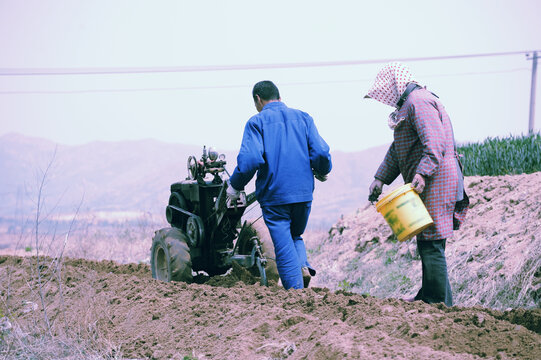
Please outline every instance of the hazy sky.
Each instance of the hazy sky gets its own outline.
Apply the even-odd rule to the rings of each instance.
[[[0,0],[0,73],[25,68],[116,68],[149,67],[159,69],[166,67],[331,62],[425,57],[541,50],[541,0],[485,1],[275,1],[269,2],[239,1],[152,1],[74,0],[56,1]],[[97,140],[111,141],[150,138],[169,142],[213,145],[222,149],[239,148],[245,121],[256,112],[251,97],[252,85],[259,80],[269,79],[276,82],[286,105],[304,110],[313,116],[320,132],[334,150],[355,151],[390,142],[393,134],[387,127],[387,116],[392,108],[363,98],[382,63],[344,66],[197,72],[170,72],[133,74],[0,76],[0,135],[13,132],[42,137],[66,144],[80,144]],[[406,62],[420,82],[439,95],[450,114],[458,141],[477,141],[489,136],[527,133],[532,62],[523,54],[506,56]],[[536,130],[541,126],[541,69],[538,75]]]

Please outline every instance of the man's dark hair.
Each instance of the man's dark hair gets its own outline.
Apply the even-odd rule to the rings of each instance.
[[[254,100],[256,100],[256,95],[260,96],[260,99],[265,101],[272,100],[276,100],[280,99],[279,91],[275,84],[271,81],[265,80],[266,81],[261,81],[255,84],[252,93]]]

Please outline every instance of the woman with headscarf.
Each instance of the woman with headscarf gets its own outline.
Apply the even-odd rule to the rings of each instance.
[[[388,118],[389,127],[394,131],[394,139],[369,188],[370,199],[377,198],[381,193],[383,184],[390,185],[400,173],[406,183],[411,183],[415,191],[419,194],[434,222],[433,226],[429,227],[417,236],[417,245],[422,264],[422,285],[415,298],[407,300],[421,300],[428,303],[444,302],[448,307],[453,305],[451,288],[449,283],[445,253],[446,240],[465,218],[467,203],[463,187],[463,178],[456,152],[452,126],[448,115],[438,97],[418,84],[407,67],[396,61],[384,66],[377,75],[374,83],[365,97],[377,100],[396,109]]]

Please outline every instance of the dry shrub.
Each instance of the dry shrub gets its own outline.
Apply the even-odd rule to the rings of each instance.
[[[162,227],[167,227],[166,223],[160,222],[149,217],[142,216],[134,221],[111,222],[104,224],[94,220],[84,221],[77,221],[76,225],[70,230],[69,237],[66,242],[66,232],[58,234],[51,232],[46,232],[39,234],[39,255],[55,258],[65,256],[73,258],[83,258],[91,260],[111,260],[120,263],[149,263],[150,249],[154,232]],[[0,234],[0,243],[7,244],[0,250],[0,254],[23,256],[31,256],[36,254],[35,236],[30,229],[20,235],[6,234]],[[66,224],[54,225],[61,228]]]
[[[76,233],[72,236],[72,240],[66,248],[66,256],[77,258],[83,258],[91,260],[112,260],[121,263],[132,263],[149,262],[151,244],[153,235],[157,227],[152,231],[136,227],[120,228],[112,229],[105,233],[98,228],[82,233]]]
[[[77,295],[85,300],[84,308],[71,308],[65,301],[64,293],[72,291],[66,283],[62,272],[64,257],[67,252],[76,253],[77,249],[94,253],[98,257],[103,255],[106,249],[110,251],[108,255],[118,254],[124,261],[130,261],[132,256],[141,256],[137,246],[137,239],[128,232],[128,252],[125,243],[122,249],[113,247],[111,241],[106,244],[98,242],[101,246],[96,249],[95,244],[87,244],[88,237],[82,236],[74,243],[72,238],[77,231],[79,235],[87,235],[90,226],[83,227],[76,221],[83,199],[71,219],[64,221],[56,219],[53,214],[58,203],[51,207],[47,204],[45,195],[57,150],[43,170],[38,170],[35,193],[35,214],[20,226],[15,247],[10,249],[12,253],[21,253],[32,257],[12,258],[0,257],[0,263],[12,261],[0,270],[0,278],[8,281],[0,283],[0,353],[4,358],[45,359],[59,358],[66,359],[89,359],[116,358],[121,355],[116,347],[108,341],[104,334],[102,325],[107,323],[106,300],[96,292],[92,284],[82,288]],[[22,303],[12,299],[25,299]],[[149,222],[141,221],[142,227]]]
[[[85,305],[75,309],[65,302],[65,293],[70,291],[61,278],[62,263],[50,258],[42,258],[43,262],[38,266],[36,257],[26,257],[24,258],[0,258],[0,262],[9,261],[14,262],[2,268],[0,275],[3,279],[9,279],[8,283],[2,283],[0,290],[0,314],[5,314],[1,317],[8,319],[10,325],[8,329],[4,329],[0,338],[0,356],[7,359],[111,359],[122,358],[118,347],[109,342],[101,324],[106,323],[108,314],[104,311],[106,300],[98,294],[91,283],[78,292],[78,296],[84,298]],[[41,271],[42,289],[38,289],[37,270]],[[43,307],[39,305],[41,301],[40,290],[44,299]],[[22,302],[17,302],[12,299],[26,299]],[[78,301],[74,304],[82,304]]]

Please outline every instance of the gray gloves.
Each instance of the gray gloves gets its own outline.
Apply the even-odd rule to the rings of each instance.
[[[228,180],[227,182],[227,186],[228,184],[226,191],[227,198],[230,199],[231,202],[236,202],[240,197],[240,191],[237,190],[233,188],[233,187]]]

